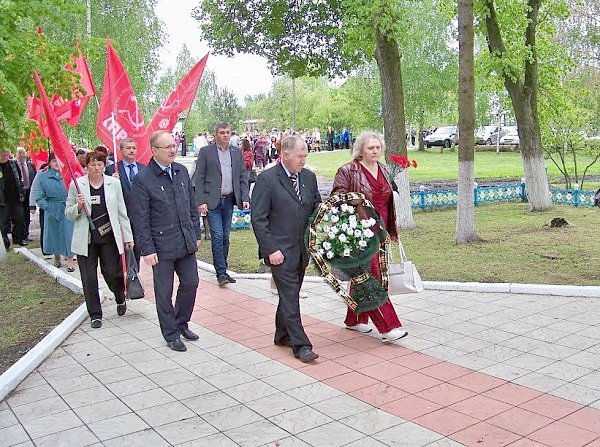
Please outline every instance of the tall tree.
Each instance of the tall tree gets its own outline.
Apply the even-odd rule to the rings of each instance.
[[[457,216],[455,235],[455,242],[461,244],[479,240],[475,230],[473,191],[474,187],[474,139],[475,105],[474,56],[474,31],[473,0],[458,0],[459,74],[459,151],[458,155],[459,163]]]
[[[483,0],[483,12],[489,51],[495,70],[502,78],[511,100],[517,123],[530,211],[542,211],[552,206],[542,147],[538,107],[540,40],[549,46],[550,29],[544,28],[541,37],[539,31],[541,6],[547,5],[547,14],[557,13],[553,0],[513,0],[506,2],[495,0]]]
[[[397,0],[345,0],[311,1],[258,0],[250,2],[239,0],[203,0],[200,7],[195,10],[195,16],[200,21],[203,34],[217,52],[231,55],[237,52],[244,52],[265,55],[269,61],[273,72],[287,75],[294,79],[303,76],[313,76],[345,74],[353,67],[368,59],[374,58],[378,64],[382,88],[382,105],[387,158],[392,153],[406,153],[405,124],[400,54],[397,37],[401,29],[405,4]],[[402,199],[397,210],[400,227],[409,228],[414,226],[410,204],[408,173],[406,169],[397,179]]]
[[[163,25],[155,13],[156,0],[76,0],[77,5],[89,4],[90,10],[91,40],[95,45],[87,47],[85,53],[89,56],[90,66],[98,91],[102,92],[102,84],[106,64],[104,50],[106,36],[110,38],[130,76],[131,82],[144,116],[151,117],[156,110],[154,102],[155,95],[154,86],[161,68],[159,54],[163,36]],[[80,13],[64,13],[64,19],[71,25],[64,31],[48,28],[48,34],[59,41],[72,43],[85,39],[87,35],[85,9],[81,9]],[[95,128],[97,109],[91,102],[84,112],[81,122],[76,129],[67,129],[69,136],[75,143],[94,147],[97,143]]]
[[[19,0],[19,1],[0,1],[0,147],[14,147],[18,142],[26,126],[25,113],[27,96],[31,95],[35,90],[32,74],[34,69],[39,72],[48,91],[70,97],[72,84],[77,82],[77,78],[62,68],[70,61],[70,55],[74,52],[72,40],[58,39],[46,33],[47,30],[57,30],[57,33],[67,33],[71,25],[68,16],[74,16],[81,20],[84,16],[84,11],[80,2],[67,2],[60,0]],[[35,126],[31,121],[27,127]]]

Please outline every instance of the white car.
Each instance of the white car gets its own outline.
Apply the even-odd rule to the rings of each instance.
[[[520,142],[517,127],[515,126],[511,126],[509,127],[505,127],[506,132],[504,136],[502,137],[501,138],[499,144],[502,145],[519,145]]]
[[[503,136],[506,132],[506,128],[501,128],[498,126],[483,126],[475,131],[475,144],[480,145],[491,145],[496,143],[498,136]]]
[[[434,146],[441,146],[445,148],[455,147],[458,143],[458,131],[457,126],[445,126],[443,127],[439,127],[432,133],[424,138],[424,142],[427,148]]]

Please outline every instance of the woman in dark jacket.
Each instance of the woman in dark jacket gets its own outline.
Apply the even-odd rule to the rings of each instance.
[[[331,195],[350,192],[363,193],[367,199],[371,202],[379,214],[392,240],[397,241],[398,237],[393,199],[393,193],[392,184],[384,167],[379,163],[379,159],[385,148],[382,136],[374,132],[363,132],[358,136],[352,150],[353,160],[339,168],[335,178]],[[348,307],[345,323],[348,329],[366,333],[372,330],[367,324],[370,317],[380,333],[384,342],[397,340],[408,335],[398,318],[392,303],[389,299],[376,310],[363,313],[358,316]],[[378,254],[371,259],[370,270],[373,276],[381,280],[380,260]]]

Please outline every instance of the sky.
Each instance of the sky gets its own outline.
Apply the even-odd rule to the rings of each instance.
[[[174,68],[176,64],[176,58],[183,44],[186,44],[194,59],[198,60],[211,49],[206,42],[201,40],[198,23],[191,15],[193,8],[200,4],[200,0],[158,0],[155,11],[158,17],[164,24],[164,31],[168,40],[161,50],[160,56],[164,64]],[[273,78],[268,68],[266,59],[252,55],[238,55],[231,58],[223,56],[211,55],[207,62],[207,68],[215,72],[217,84],[221,87],[225,86],[235,94],[241,103],[245,95],[253,95],[263,93],[267,93],[270,89]]]

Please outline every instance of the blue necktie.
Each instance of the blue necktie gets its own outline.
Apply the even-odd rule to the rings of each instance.
[[[135,175],[133,168],[134,168],[134,164],[130,164],[127,166],[129,171],[128,174],[129,179],[130,183],[132,182]]]

